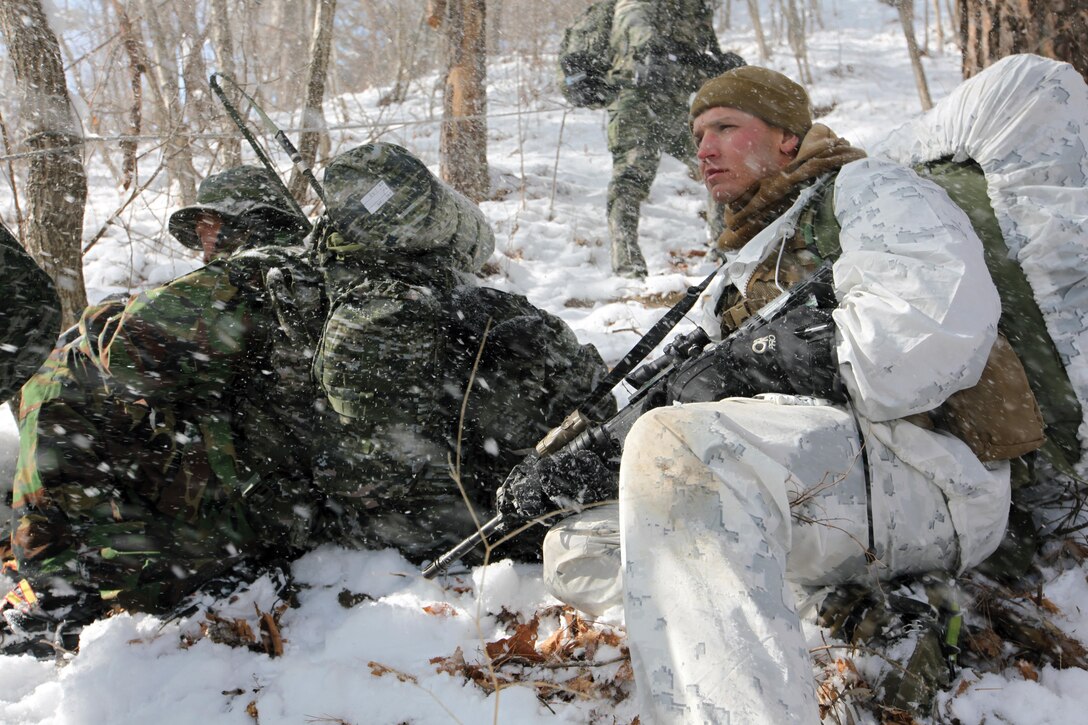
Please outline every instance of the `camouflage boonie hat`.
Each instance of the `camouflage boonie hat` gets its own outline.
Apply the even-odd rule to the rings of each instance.
[[[475,204],[434,176],[420,160],[400,146],[386,143],[372,143],[355,148],[334,158],[324,171],[324,184],[329,215],[341,239],[329,243],[328,250],[341,256],[386,257],[390,251],[413,255],[436,253],[449,256],[452,268],[470,272],[478,271],[494,250],[494,234],[482,212]]]
[[[308,224],[287,201],[271,172],[263,168],[251,166],[238,166],[204,179],[199,186],[196,204],[179,209],[169,217],[169,233],[187,247],[198,250],[203,248],[195,230],[195,223],[200,211],[210,211],[216,213],[234,226],[244,228],[257,224],[283,231],[304,231]]]

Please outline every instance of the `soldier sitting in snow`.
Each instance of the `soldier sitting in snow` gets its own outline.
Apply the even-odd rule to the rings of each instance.
[[[706,186],[727,207],[726,230],[719,240],[726,262],[714,293],[709,329],[731,356],[726,376],[746,397],[679,399],[642,415],[627,434],[619,467],[618,501],[566,519],[551,530],[544,544],[544,578],[558,598],[593,614],[623,604],[643,722],[817,722],[819,717],[806,644],[789,584],[828,588],[854,582],[873,584],[925,572],[959,573],[986,560],[1000,544],[1010,509],[1010,463],[1043,444],[1043,421],[1021,363],[998,332],[1001,302],[970,220],[939,187],[901,166],[869,157],[812,119],[806,90],[777,72],[746,66],[707,81],[693,99],[690,118]],[[499,510],[516,518],[532,517],[595,490],[607,462],[582,451],[518,469],[500,491]],[[821,261],[834,261],[830,303],[819,307],[803,306],[760,329],[757,340],[740,326],[750,315],[812,274]],[[924,701],[918,690],[904,702]]]

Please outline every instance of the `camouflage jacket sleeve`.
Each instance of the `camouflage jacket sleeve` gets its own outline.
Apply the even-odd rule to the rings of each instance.
[[[59,300],[52,280],[37,265],[5,227],[0,224],[0,271],[5,302],[0,312],[0,401],[7,401],[38,368],[49,354],[59,332],[61,313]]]
[[[167,402],[180,398],[199,399],[206,395],[215,398],[222,397],[243,367],[241,363],[249,351],[255,301],[246,279],[226,262],[215,262],[179,278],[164,286],[143,292],[131,298],[121,315],[98,334],[83,338],[83,351],[107,377],[115,388],[137,398],[145,397],[154,402]]]

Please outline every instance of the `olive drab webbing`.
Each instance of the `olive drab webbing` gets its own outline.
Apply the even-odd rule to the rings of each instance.
[[[1014,353],[999,348],[1001,356],[996,362],[992,354],[981,384],[956,395],[949,415],[962,423],[956,434],[963,434],[963,428],[981,432],[985,440],[965,438],[976,453],[989,454],[989,459],[1009,459],[1039,448],[1061,470],[1068,470],[1081,456],[1077,432],[1082,420],[1081,407],[1022,268],[1010,257],[987,193],[986,179],[980,167],[973,162],[937,161],[916,168],[920,175],[940,185],[968,216],[983,245],[985,260],[1001,299],[1002,308],[999,329]],[[830,190],[806,214],[802,222],[803,231],[821,256],[834,259],[841,252]],[[999,387],[1004,373],[1019,379],[1024,376],[1037,403],[1038,413],[1025,404],[1014,412],[1007,412],[1009,394]],[[1032,443],[1019,454],[1013,446],[1003,451],[996,441],[1018,439]],[[991,379],[995,395],[987,395],[986,379]],[[1036,437],[1041,423],[1047,443]],[[1013,364],[1012,357],[1018,358],[1022,364]]]

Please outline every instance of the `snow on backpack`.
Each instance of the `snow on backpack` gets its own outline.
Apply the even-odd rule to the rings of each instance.
[[[616,0],[600,0],[587,7],[565,31],[559,47],[558,58],[560,91],[566,100],[575,106],[597,109],[607,106],[617,95],[618,89],[607,81],[606,76],[611,66],[611,55],[610,37]]]
[[[966,211],[984,244],[987,263],[1002,299],[1001,330],[1019,356],[1044,419],[1047,443],[1042,452],[1056,467],[1083,475],[1088,471],[1088,428],[1082,412],[1088,408],[1088,243],[1088,86],[1071,65],[1033,55],[1008,56],[958,87],[930,111],[894,131],[871,152],[912,167],[944,187],[954,201]]]
[[[607,368],[594,347],[580,344],[566,323],[533,305],[523,296],[477,286],[474,277],[494,249],[494,233],[478,207],[434,176],[421,161],[399,146],[380,143],[358,147],[334,159],[325,171],[325,191],[332,228],[318,237],[317,248],[330,302],[313,361],[313,375],[335,412],[359,429],[384,430],[396,445],[412,438],[438,444],[441,468],[448,466],[446,443],[456,443],[461,424],[466,464],[481,461],[477,483],[493,486],[500,482],[489,478],[506,471],[521,458],[513,452],[531,445],[582,401]],[[462,423],[462,398],[471,380],[475,380]]]

